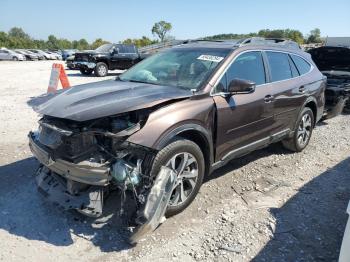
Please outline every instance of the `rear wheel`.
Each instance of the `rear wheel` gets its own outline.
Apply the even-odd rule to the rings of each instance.
[[[299,115],[295,130],[294,131],[293,137],[282,141],[284,147],[292,151],[297,152],[301,152],[308,144],[310,140],[312,134],[314,123],[314,116],[312,110],[306,106]]]
[[[98,77],[102,77],[107,76],[108,72],[108,68],[107,64],[103,62],[98,62],[94,70],[96,76]]]
[[[80,69],[80,72],[84,75],[91,75],[93,71],[92,69]]]
[[[166,166],[175,171],[177,178],[166,212],[166,216],[171,216],[179,213],[185,209],[195,198],[202,184],[205,170],[203,153],[197,144],[189,140],[181,139],[170,144],[158,152],[152,166],[151,175],[155,177],[159,173],[161,166]]]

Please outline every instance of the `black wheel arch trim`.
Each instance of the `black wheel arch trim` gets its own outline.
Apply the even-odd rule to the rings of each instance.
[[[306,106],[308,103],[313,102],[315,104],[316,108],[316,115],[314,117],[314,126],[318,120],[319,116],[320,115],[322,116],[322,113],[320,114],[319,109],[317,105],[317,101],[315,97],[311,96],[307,97],[307,98],[303,104],[300,108],[299,113],[298,111],[298,116],[300,115],[300,114]],[[298,119],[298,117],[297,119],[295,125],[296,127]],[[311,107],[310,109],[312,110]]]
[[[213,141],[212,136],[209,130],[201,125],[199,124],[189,123],[187,123],[180,126],[174,128],[167,132],[159,139],[155,145],[155,149],[160,150],[163,148],[176,136],[187,131],[194,131],[199,133],[206,140],[209,151],[209,154],[210,166],[213,162],[214,158]],[[204,151],[203,154],[205,153]]]

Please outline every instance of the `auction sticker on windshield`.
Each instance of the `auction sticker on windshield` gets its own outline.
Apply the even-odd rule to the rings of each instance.
[[[209,55],[200,55],[197,59],[206,61],[217,62],[217,63],[221,62],[224,58],[224,57]]]

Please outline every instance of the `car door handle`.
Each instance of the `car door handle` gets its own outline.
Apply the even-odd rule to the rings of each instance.
[[[269,103],[273,101],[273,96],[271,95],[266,95],[264,99],[265,103]]]
[[[300,93],[304,93],[306,90],[305,86],[301,86],[300,88],[299,86],[299,91]]]

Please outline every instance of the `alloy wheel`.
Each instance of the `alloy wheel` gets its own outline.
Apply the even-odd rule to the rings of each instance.
[[[101,65],[102,66],[99,66],[98,70],[99,74],[104,76],[105,75],[107,74],[107,68],[105,66]]]
[[[169,205],[172,206],[177,206],[183,204],[193,191],[197,183],[198,173],[198,164],[196,158],[191,154],[187,152],[183,152],[175,155],[167,162],[166,166],[170,168],[175,172],[177,176],[177,180],[174,187],[170,200]]]
[[[305,114],[302,118],[299,125],[297,133],[297,140],[299,144],[299,146],[304,147],[308,142],[310,138],[312,127],[312,122],[311,118],[309,114]]]

